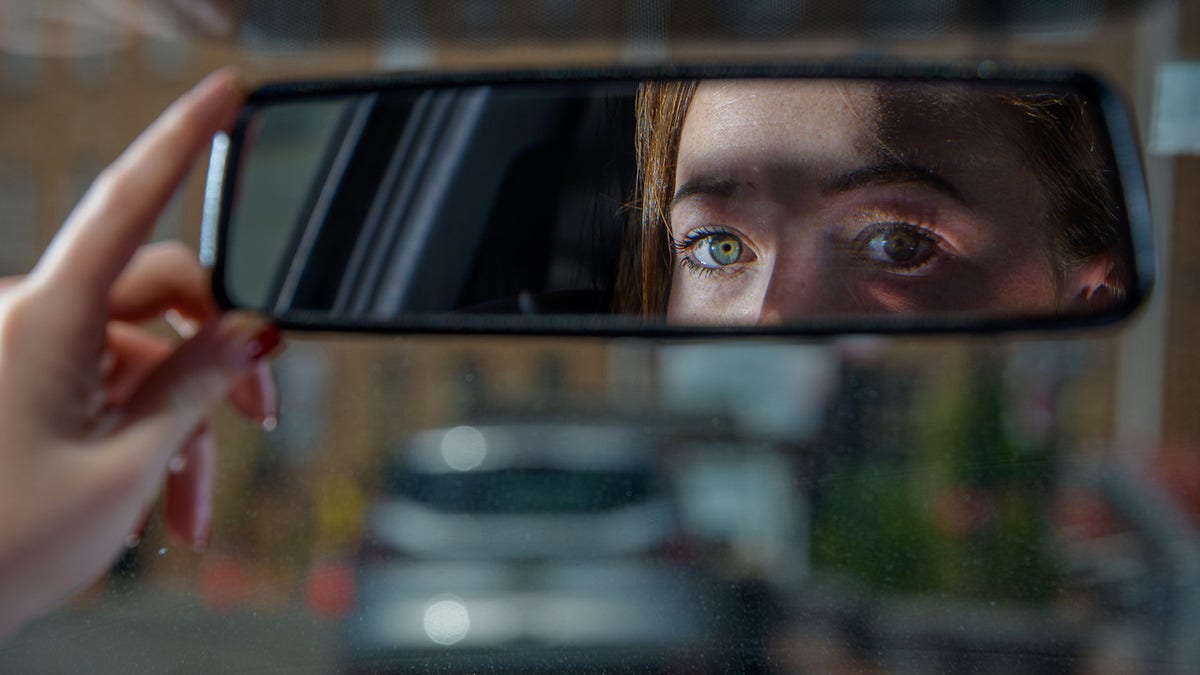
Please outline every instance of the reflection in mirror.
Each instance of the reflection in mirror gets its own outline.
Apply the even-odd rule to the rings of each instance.
[[[1121,307],[1137,286],[1124,201],[1097,101],[1061,84],[869,79],[720,79],[677,81],[544,83],[397,89],[332,97],[267,100],[252,104],[240,127],[223,243],[219,286],[231,303],[282,318],[301,316],[330,326],[497,314],[618,315],[685,325],[801,325],[813,319],[872,316],[1014,318],[1097,315]]]

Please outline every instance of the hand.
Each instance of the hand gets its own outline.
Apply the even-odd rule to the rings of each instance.
[[[208,291],[205,272],[188,252],[177,244],[140,248],[168,200],[215,132],[229,126],[243,98],[233,72],[219,70],[170,107],[91,187],[30,275],[0,288],[0,634],[53,606],[107,570],[166,483],[165,518],[171,530],[192,544],[204,544],[211,522],[212,441],[206,425],[209,413],[227,394],[241,412],[264,422],[274,418],[275,394],[262,358],[278,344],[279,332],[260,318],[239,314],[219,315]],[[177,346],[137,328],[133,322],[160,316],[169,309],[196,324],[196,333]]]

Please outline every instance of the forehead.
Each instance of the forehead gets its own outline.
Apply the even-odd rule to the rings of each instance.
[[[976,167],[1004,160],[1023,165],[1022,157],[1026,154],[1023,131],[1016,109],[1002,102],[1005,94],[1010,96],[1018,94],[1016,90],[977,85],[942,83],[938,85],[891,83],[880,97],[876,112],[878,141],[899,155],[916,154],[944,164]]]
[[[734,80],[730,81],[705,81],[699,85],[688,109],[679,145],[679,162],[682,167],[717,156],[728,162],[743,154],[757,162],[768,163],[774,158],[793,159],[797,156],[832,157],[849,152],[868,152],[877,133],[879,109],[876,84],[866,81],[802,80]]]
[[[676,184],[700,178],[729,178],[768,188],[773,184],[789,192],[815,184],[811,180],[882,162],[895,162],[934,171],[953,182],[960,193],[979,201],[1000,189],[1028,200],[1040,197],[1019,117],[997,96],[1004,91],[979,85],[862,80],[761,80],[701,81],[688,109],[680,139],[676,168]]]

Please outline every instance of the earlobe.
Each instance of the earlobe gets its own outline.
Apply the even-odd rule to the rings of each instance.
[[[1121,299],[1122,293],[1117,271],[1109,254],[1099,254],[1085,261],[1075,270],[1068,274],[1065,290],[1065,311],[1072,313],[1094,313],[1111,307]]]

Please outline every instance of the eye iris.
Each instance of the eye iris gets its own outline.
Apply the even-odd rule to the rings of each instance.
[[[887,234],[882,247],[885,254],[895,262],[907,262],[913,259],[919,251],[921,242],[913,234],[902,231],[894,231]]]
[[[708,244],[708,250],[711,257],[715,262],[721,265],[729,265],[738,261],[741,257],[742,245],[740,241],[735,236],[717,234],[710,237]]]

